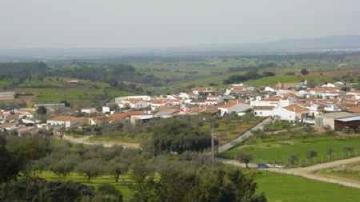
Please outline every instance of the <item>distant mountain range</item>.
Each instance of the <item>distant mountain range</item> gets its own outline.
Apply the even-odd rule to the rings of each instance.
[[[277,41],[261,45],[263,46],[267,46],[270,50],[285,51],[311,51],[334,50],[347,50],[356,49],[360,50],[360,35],[355,35],[351,36],[334,36],[318,38],[304,39],[290,39]]]
[[[360,51],[360,35],[354,35],[350,36],[333,36],[317,38],[295,39],[278,40],[273,42],[263,43],[234,44],[228,45],[205,45],[189,47],[153,49],[136,49],[92,48],[74,48],[76,49],[69,48],[65,49],[57,48],[20,49],[0,49],[0,61],[34,60],[46,60],[89,59],[96,59],[130,57],[142,56],[151,57],[162,56],[160,57],[173,56],[196,56],[219,55],[250,55],[273,54],[288,54],[301,53],[318,52],[341,51]]]

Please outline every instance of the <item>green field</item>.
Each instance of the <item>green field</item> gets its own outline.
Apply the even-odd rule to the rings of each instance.
[[[299,177],[287,175],[276,174],[268,172],[262,172],[257,174],[255,178],[258,185],[258,193],[264,192],[269,202],[356,202],[360,201],[360,190],[358,189],[345,187],[338,185],[327,183],[314,181]]]
[[[330,168],[317,171],[318,174],[330,177],[337,177],[344,178],[360,182],[360,162],[355,163],[349,164],[339,166],[339,167]]]
[[[259,172],[255,174],[255,180],[258,185],[258,192],[260,193],[264,192],[269,201],[270,202],[340,202],[338,201],[347,202],[355,202],[360,201],[360,190],[322,182],[318,182],[294,176],[283,175],[266,172]],[[100,184],[107,183],[114,185],[117,189],[123,193],[125,201],[129,201],[131,194],[131,190],[125,185],[129,183],[128,177],[122,177],[123,182],[115,183],[112,176],[100,176],[89,181],[82,175],[76,173],[72,173],[65,178],[60,177],[51,172],[42,172],[39,176],[48,180],[55,181],[71,181],[83,183],[95,187],[99,186]]]
[[[304,137],[291,137],[284,139],[257,140],[256,142],[236,147],[222,154],[223,157],[228,158],[235,158],[240,152],[252,154],[254,159],[253,161],[257,163],[273,163],[287,165],[290,155],[296,155],[299,160],[298,165],[302,166],[307,165],[339,159],[341,159],[360,154],[360,137],[349,137],[327,136],[306,136]],[[311,160],[306,157],[306,155],[310,150],[317,151],[317,156]],[[350,147],[354,150],[351,156],[346,154],[344,148],[346,147]],[[328,151],[330,148],[333,150],[332,155],[328,155]]]
[[[23,83],[20,87],[16,89],[17,92],[28,93],[33,94],[32,103],[44,103],[48,102],[52,103],[56,102],[67,101],[74,107],[95,106],[102,104],[117,96],[129,95],[124,91],[114,88],[109,85],[105,83],[99,82],[94,82],[86,81],[82,80],[80,84],[75,86],[70,86],[64,85],[63,81],[51,80],[49,78],[42,81],[36,80],[29,82]]]

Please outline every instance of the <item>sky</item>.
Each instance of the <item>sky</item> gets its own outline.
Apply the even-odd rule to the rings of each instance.
[[[312,38],[337,35],[360,35],[360,0],[354,0],[0,0],[0,49],[13,48],[124,48],[133,47],[140,48],[198,46],[198,45],[255,43],[290,38]]]

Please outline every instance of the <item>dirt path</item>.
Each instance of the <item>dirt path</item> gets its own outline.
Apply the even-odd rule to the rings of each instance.
[[[234,140],[230,141],[230,142],[220,146],[218,149],[218,152],[221,153],[226,151],[232,148],[236,145],[240,143],[245,141],[247,139],[253,135],[254,134],[250,131],[255,130],[262,129],[265,125],[271,122],[271,118],[266,118],[266,119],[259,123],[255,126],[252,128],[248,130],[240,136]]]
[[[300,168],[274,168],[262,169],[264,170],[277,173],[298,176],[313,180],[336,184],[349,187],[356,188],[360,189],[360,182],[353,180],[345,178],[321,175],[315,172],[324,169],[332,168],[347,164],[355,163],[360,161],[360,157],[355,157],[353,158],[324,163],[318,164],[312,166]],[[241,167],[245,167],[245,165],[234,160],[216,159],[226,164]],[[249,168],[256,168],[256,164],[249,164]]]
[[[96,141],[92,141],[88,140],[93,136],[88,136],[76,138],[71,136],[64,135],[63,138],[63,139],[72,143],[78,144],[93,145],[100,145],[106,147],[118,146],[122,146],[126,148],[134,148],[138,149],[140,148],[140,144],[136,143],[131,143],[121,142],[115,141],[117,142],[110,142]]]

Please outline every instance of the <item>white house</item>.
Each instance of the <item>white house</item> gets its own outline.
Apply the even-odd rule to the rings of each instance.
[[[87,124],[89,123],[88,119],[84,118],[75,117],[71,116],[56,116],[47,120],[47,122],[46,122],[48,126],[58,126],[62,127],[69,128],[75,125],[82,124]]]
[[[281,120],[284,120],[292,122],[298,121],[302,122],[303,119],[305,115],[308,111],[309,110],[304,107],[300,106],[296,104],[293,104],[286,107],[280,107],[280,106],[275,108],[273,116]]]
[[[237,115],[241,116],[245,114],[250,108],[251,110],[251,106],[247,104],[241,103],[240,103],[237,101],[233,102],[229,102],[224,104],[224,106],[218,108],[218,109],[220,112],[220,116],[224,116],[226,114],[236,113]]]
[[[326,104],[324,107],[324,111],[327,112],[338,112],[342,110],[334,104]]]
[[[289,105],[290,105],[290,101],[287,99],[283,99],[279,97],[270,97],[262,99],[262,98],[258,96],[255,100],[251,100],[250,102],[250,106],[255,107],[262,106],[260,107],[266,106],[278,107],[277,106],[285,107]]]
[[[71,126],[71,120],[64,117],[55,117],[46,121],[47,125],[53,126],[57,126],[61,127],[70,128]]]
[[[102,109],[102,113],[106,114],[104,113],[110,113],[111,109],[110,111],[110,107],[106,106],[103,106]]]
[[[264,88],[264,91],[267,92],[275,92],[275,89],[272,88],[268,86]]]
[[[127,103],[128,101],[135,100],[150,101],[151,99],[151,97],[146,95],[142,95],[140,96],[127,96],[119,97],[115,98],[115,103],[120,104],[124,103],[125,102]]]
[[[257,106],[253,108],[254,114],[255,116],[262,117],[272,117],[274,112],[275,107],[271,106]]]
[[[81,113],[90,114],[96,113],[97,112],[96,108],[83,108],[85,109],[81,109]]]

